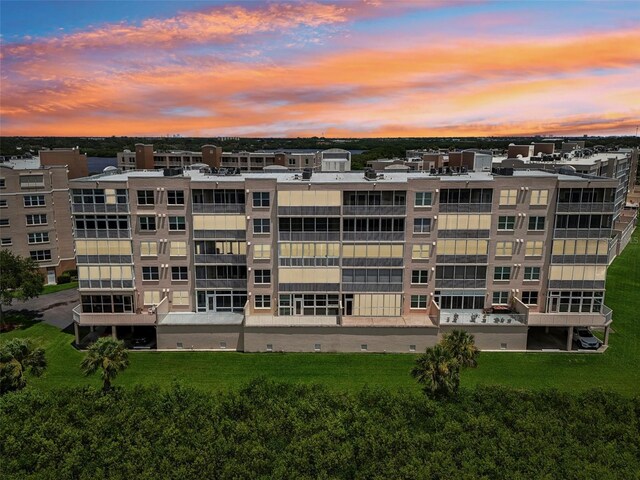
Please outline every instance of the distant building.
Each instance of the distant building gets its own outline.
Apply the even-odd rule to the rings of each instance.
[[[7,249],[18,255],[34,259],[46,277],[47,284],[55,284],[59,275],[65,271],[75,269],[75,254],[73,242],[73,228],[69,198],[69,179],[88,175],[86,156],[79,153],[78,149],[41,150],[38,157],[29,158],[25,157],[13,159],[0,163],[0,248]]]

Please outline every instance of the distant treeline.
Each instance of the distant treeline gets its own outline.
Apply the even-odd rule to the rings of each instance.
[[[112,157],[125,149],[133,150],[135,143],[153,143],[157,150],[178,150],[199,151],[203,144],[212,144],[220,146],[226,151],[241,150],[252,151],[262,149],[315,149],[340,148],[352,150],[366,150],[364,154],[357,156],[363,161],[385,157],[404,156],[406,149],[425,148],[441,148],[454,149],[477,148],[506,148],[510,143],[523,144],[546,140],[542,137],[490,137],[440,138],[383,138],[337,139],[316,137],[302,138],[243,138],[222,140],[216,138],[162,137],[153,138],[133,137],[110,137],[98,138],[76,137],[1,137],[0,142],[0,155],[14,155],[37,151],[43,148],[65,148],[79,146],[82,152],[89,156]],[[589,138],[577,137],[576,140],[585,140],[588,146],[603,145],[610,147],[620,146],[640,146],[640,140],[635,137],[597,137]]]
[[[427,399],[415,391],[399,392],[365,389],[357,394],[334,393],[323,387],[283,384],[257,380],[240,390],[210,394],[176,385],[166,390],[148,387],[117,389],[106,394],[91,388],[43,392],[29,389],[0,397],[0,477],[6,479],[46,478],[103,479],[279,478],[432,479],[636,479],[640,470],[640,401],[606,392],[594,391],[577,395],[552,391],[533,392],[497,387],[485,387],[462,392],[456,401],[440,402]]]

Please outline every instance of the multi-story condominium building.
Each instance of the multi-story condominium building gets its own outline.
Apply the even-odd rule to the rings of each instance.
[[[165,152],[153,151],[153,145],[136,144],[134,152],[126,150],[117,154],[117,165],[122,171],[144,169],[182,168],[203,163],[214,168],[239,169],[243,171],[260,171],[264,169],[283,167],[289,170],[301,170],[305,169],[320,170],[324,160],[326,170],[336,170],[341,171],[350,170],[351,154],[346,150],[336,149],[314,152],[280,151],[236,152],[223,152],[221,148],[211,145],[204,145],[200,152],[175,151]]]
[[[81,327],[109,326],[115,336],[143,327],[152,332],[160,349],[228,349],[246,351],[417,351],[434,344],[442,332],[461,327],[473,333],[481,349],[526,350],[529,328],[565,327],[569,347],[573,326],[605,327],[605,344],[613,316],[605,304],[605,274],[616,251],[612,238],[618,180],[527,170],[501,169],[495,172],[471,172],[448,175],[425,172],[376,172],[320,173],[268,172],[222,175],[197,169],[108,173],[70,181],[81,303],[73,310],[78,341]]]
[[[72,232],[72,224],[69,197],[69,179],[88,175],[86,157],[76,149],[40,150],[39,157],[29,158],[20,158],[0,163],[0,248],[8,249],[18,255],[31,258],[38,262],[49,284],[56,283],[57,276],[63,272],[75,268],[75,257]]]

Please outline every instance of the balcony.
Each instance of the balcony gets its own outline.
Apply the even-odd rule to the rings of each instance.
[[[133,280],[79,280],[79,289],[134,289]]]
[[[464,325],[509,326],[526,326],[528,322],[527,318],[527,314],[523,314],[514,312],[507,312],[483,313],[482,310],[442,310],[440,313],[440,325]]]
[[[194,239],[215,239],[222,240],[226,239],[233,240],[246,240],[246,230],[194,230]]]
[[[325,241],[340,241],[340,232],[291,232],[279,231],[279,241],[316,241],[320,242]]]
[[[387,293],[398,292],[398,293],[403,291],[403,285],[401,284],[368,283],[342,283],[342,290],[345,292],[380,292]]]
[[[435,288],[486,288],[486,279],[467,279],[469,280],[461,279],[436,279],[435,284]]]
[[[397,205],[393,206],[389,205],[369,205],[365,206],[355,205],[343,205],[343,216],[402,216],[406,215],[406,205]]]
[[[198,288],[216,289],[219,288],[228,288],[247,289],[247,279],[195,279],[195,287]]]
[[[343,232],[343,241],[370,241],[374,242],[385,241],[405,241],[405,236],[404,232]]]
[[[133,256],[129,255],[77,255],[76,260],[77,264],[131,264]]]
[[[440,213],[487,213],[491,212],[492,208],[492,204],[489,203],[485,204],[467,204],[445,203],[441,203],[439,207]]]
[[[610,238],[612,233],[612,229],[608,228],[602,229],[595,228],[593,229],[554,229],[554,238],[560,239],[567,238],[565,239],[584,238]]]
[[[436,262],[439,264],[453,263],[460,264],[484,264],[488,263],[488,255],[436,255]]]

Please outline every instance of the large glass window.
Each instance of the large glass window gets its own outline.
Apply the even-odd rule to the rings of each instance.
[[[28,243],[31,244],[48,243],[49,241],[49,233],[47,232],[36,232],[34,233],[29,233],[28,236]]]
[[[29,215],[26,215],[26,224],[29,225],[40,225],[47,224],[47,215],[45,214],[33,214]]]
[[[27,207],[34,207],[45,206],[46,204],[44,195],[25,195],[23,198],[24,206]]]
[[[132,296],[124,295],[81,295],[82,311],[85,313],[129,313],[133,311],[133,301]]]
[[[50,261],[52,257],[51,255],[51,251],[49,250],[38,250],[34,251],[30,251],[30,256],[32,260],[37,261]]]
[[[492,197],[493,189],[442,189],[439,195],[439,200],[441,204],[445,204],[449,203],[456,204],[492,204]]]

